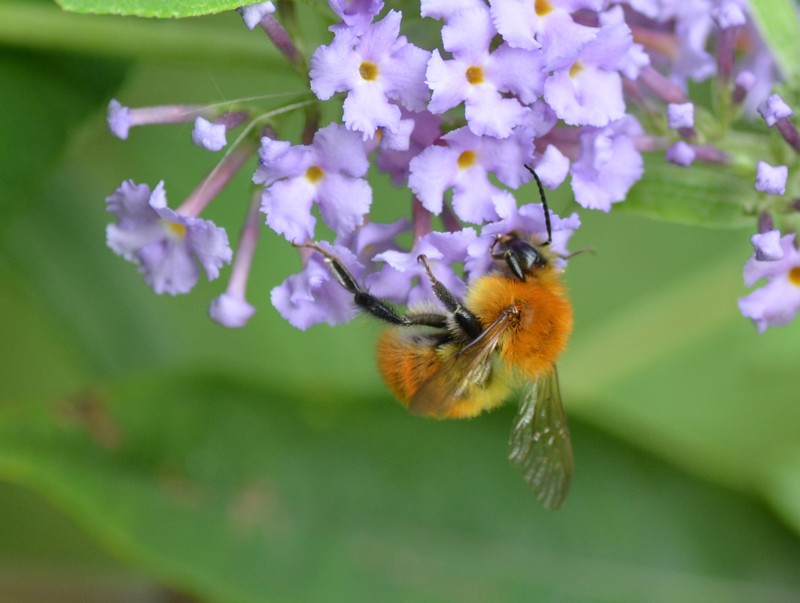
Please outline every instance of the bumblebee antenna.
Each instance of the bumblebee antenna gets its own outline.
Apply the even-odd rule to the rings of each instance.
[[[549,245],[552,241],[552,231],[550,213],[546,200],[544,189],[541,181],[535,170],[530,166],[524,163],[524,166],[533,176],[537,184],[541,200],[543,206],[548,240],[542,245]]]

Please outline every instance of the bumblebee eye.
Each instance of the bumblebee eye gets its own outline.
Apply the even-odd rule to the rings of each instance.
[[[504,257],[512,274],[520,280],[525,282],[525,277],[533,272],[535,268],[540,268],[547,265],[548,261],[538,250],[535,246],[517,239],[508,242],[504,255]]]

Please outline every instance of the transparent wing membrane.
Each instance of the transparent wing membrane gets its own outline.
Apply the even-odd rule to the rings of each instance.
[[[563,504],[569,490],[573,468],[573,456],[568,426],[561,399],[555,365],[552,371],[542,376],[524,395],[511,431],[509,456],[511,463],[521,470],[525,480],[538,500],[548,509],[555,510]]]

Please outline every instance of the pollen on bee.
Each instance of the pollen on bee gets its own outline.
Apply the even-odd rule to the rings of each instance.
[[[535,0],[534,7],[535,11],[538,16],[543,16],[551,12],[554,8],[548,0]]]
[[[324,175],[324,171],[319,167],[315,165],[313,165],[308,168],[305,175],[306,179],[313,184],[317,183],[318,181],[322,179]]]
[[[791,269],[788,274],[789,281],[795,286],[800,287],[800,265]]]
[[[470,167],[476,163],[477,159],[477,154],[472,150],[467,150],[462,152],[459,156],[457,160],[458,167],[461,169],[466,169]]]
[[[186,229],[185,225],[176,222],[164,221],[165,225],[171,234],[177,238],[184,238],[186,234]]]
[[[369,61],[362,61],[359,67],[359,73],[361,77],[365,80],[369,81],[373,81],[377,79],[379,74],[379,68],[377,64],[373,62]]]
[[[470,66],[466,71],[466,77],[467,81],[471,84],[479,84],[484,82],[484,75],[482,67],[478,66]]]

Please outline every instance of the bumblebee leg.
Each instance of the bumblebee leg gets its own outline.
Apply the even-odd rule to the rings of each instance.
[[[417,260],[423,264],[431,282],[433,292],[436,296],[452,314],[457,324],[466,335],[471,339],[478,337],[484,329],[477,317],[465,307],[462,302],[445,287],[433,274],[425,255],[420,255]]]
[[[446,314],[428,310],[419,311],[411,309],[403,317],[407,322],[403,323],[410,326],[415,325],[427,326],[446,329],[448,325],[448,315]]]
[[[359,309],[379,319],[391,324],[405,326],[420,325],[445,328],[448,320],[445,315],[432,312],[425,312],[403,316],[382,300],[366,291],[359,286],[355,278],[339,259],[316,243],[310,243],[296,246],[305,247],[315,250],[323,256],[334,278],[347,290],[354,295],[354,302]]]

